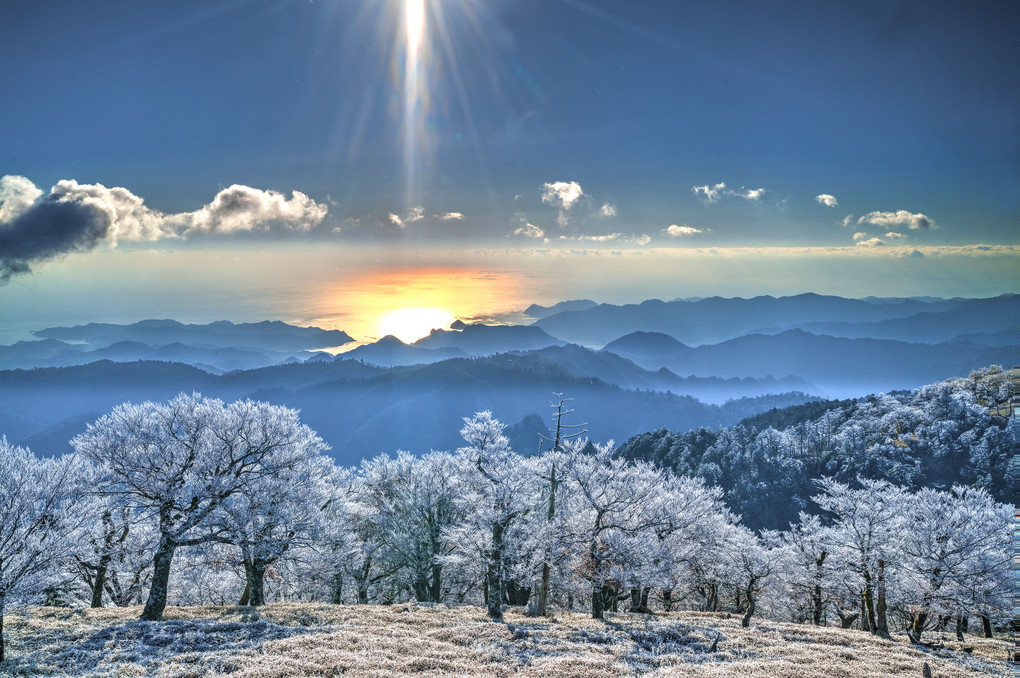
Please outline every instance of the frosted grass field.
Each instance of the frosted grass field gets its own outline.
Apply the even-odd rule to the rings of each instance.
[[[912,647],[903,634],[888,642],[862,632],[765,621],[742,630],[739,617],[718,613],[681,612],[655,615],[608,614],[605,622],[591,620],[587,614],[560,611],[545,619],[528,618],[517,608],[506,613],[504,623],[488,621],[483,608],[435,605],[335,606],[320,604],[271,604],[257,611],[240,607],[168,607],[163,622],[138,622],[140,608],[81,609],[34,608],[26,614],[8,616],[8,660],[0,666],[0,675],[105,678],[136,676],[266,678],[290,676],[346,676],[359,678],[399,676],[546,676],[566,678],[709,676],[719,678],[854,678],[919,677],[926,661],[936,677],[1008,676],[1012,643],[1004,638],[985,640],[972,635],[959,644],[951,634],[930,636],[937,649]]]

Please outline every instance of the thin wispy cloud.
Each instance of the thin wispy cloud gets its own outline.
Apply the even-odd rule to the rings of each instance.
[[[700,197],[706,204],[711,204],[716,202],[722,197],[736,197],[759,202],[768,190],[764,188],[748,189],[744,187],[736,190],[728,189],[725,181],[712,185],[692,186],[692,191],[695,195]]]
[[[818,194],[815,199],[818,203],[828,207],[834,207],[838,206],[838,201],[836,197],[830,194]]]
[[[615,205],[608,203],[604,203],[599,211],[600,216],[607,217],[614,217],[618,214]]]
[[[115,248],[120,241],[153,241],[207,234],[228,234],[252,231],[264,231],[276,226],[294,230],[307,230],[321,223],[327,213],[328,207],[295,190],[289,198],[281,193],[236,184],[219,191],[210,203],[193,212],[167,214],[147,207],[143,199],[122,187],[109,188],[100,184],[80,184],[74,180],[61,180],[46,195],[26,178],[9,176],[0,179],[0,283],[9,281],[12,275],[30,273],[33,263],[75,252],[88,251],[103,243]]]
[[[448,212],[446,213],[438,214],[434,215],[434,217],[445,221],[456,220],[458,221],[463,220],[464,216],[461,212]]]
[[[721,196],[726,188],[726,185],[723,181],[713,186],[708,185],[698,186],[693,186],[692,189],[695,195],[699,196],[708,204],[716,202]]]
[[[854,214],[847,214],[842,221],[842,227],[849,227],[854,224]]]
[[[868,223],[890,229],[901,227],[905,227],[912,230],[926,230],[938,228],[937,224],[927,216],[921,213],[912,213],[906,210],[899,210],[894,212],[888,211],[877,211],[866,214],[858,219],[858,224]]]

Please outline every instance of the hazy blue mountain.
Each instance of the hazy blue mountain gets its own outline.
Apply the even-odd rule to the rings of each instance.
[[[32,341],[20,341],[14,344],[6,346],[0,346],[0,369],[8,369],[43,365],[56,356],[68,353],[80,353],[84,346],[71,344],[51,338]]]
[[[434,330],[427,336],[413,343],[413,347],[428,349],[458,349],[468,355],[489,355],[511,351],[531,350],[565,343],[547,334],[539,328],[532,326],[494,325],[474,324],[465,326],[463,330]]]
[[[392,335],[388,335],[374,343],[360,346],[341,355],[344,359],[359,360],[375,365],[384,366],[403,366],[419,364],[429,364],[456,357],[467,357],[467,352],[455,347],[430,348],[408,345]]]
[[[545,348],[521,354],[538,365],[548,362],[551,369],[558,369],[578,378],[591,377],[626,389],[667,391],[680,395],[688,395],[704,402],[720,404],[727,400],[796,391],[808,394],[816,393],[817,389],[811,384],[797,377],[788,377],[778,380],[771,377],[763,378],[738,378],[722,379],[715,377],[681,377],[665,368],[648,370],[628,359],[608,351],[595,351],[576,345]]]
[[[338,330],[325,330],[315,327],[299,327],[276,321],[237,324],[227,321],[217,321],[205,325],[185,324],[172,320],[145,320],[130,325],[95,323],[71,327],[54,327],[34,332],[36,336],[86,344],[91,349],[102,348],[121,341],[133,341],[152,346],[163,346],[176,343],[234,348],[244,348],[280,352],[304,351],[344,345],[352,340],[346,333]]]
[[[0,347],[0,368],[9,369],[40,367],[60,367],[86,364],[101,360],[111,360],[117,362],[129,362],[141,360],[153,360],[185,363],[207,371],[218,372],[264,367],[293,359],[303,360],[308,354],[301,352],[285,352],[205,345],[191,345],[178,342],[165,345],[149,345],[137,341],[123,340],[91,351],[88,344],[68,344],[55,339],[44,339]]]
[[[993,334],[1013,330],[1012,335],[1007,334],[1003,339],[1008,341],[1010,336],[1015,337],[1020,313],[1020,295],[1007,294],[992,298],[963,300],[957,307],[937,312],[926,311],[908,317],[865,323],[831,322],[815,322],[802,324],[800,328],[813,333],[840,337],[890,339],[912,342],[937,343],[947,342],[968,329],[978,332]],[[1020,342],[1014,340],[1007,344],[999,343],[991,345],[1018,345]]]
[[[532,318],[543,318],[560,312],[577,311],[582,311],[597,306],[596,302],[586,299],[574,300],[560,302],[548,307],[535,304],[530,305],[523,313]]]
[[[199,391],[207,396],[231,400],[249,397],[300,409],[302,419],[333,446],[333,455],[343,463],[355,463],[365,456],[402,449],[423,453],[432,448],[456,448],[463,417],[487,408],[522,435],[535,428],[533,414],[547,421],[555,392],[573,396],[578,422],[587,421],[591,438],[623,440],[636,433],[665,426],[674,430],[731,424],[749,414],[776,406],[769,399],[742,401],[717,408],[687,396],[651,391],[627,390],[589,376],[575,376],[549,360],[536,355],[509,353],[490,357],[449,360],[429,365],[383,369],[352,360],[282,365],[215,376],[183,364],[141,361],[130,363],[103,361],[81,366],[0,372],[0,431],[15,443],[31,445],[40,454],[57,454],[67,450],[66,441],[91,422],[124,401],[167,400],[179,392]],[[785,406],[811,399],[801,393],[778,397]]]
[[[680,342],[671,336],[660,332],[654,332],[636,331],[616,339],[603,347],[603,351],[609,351],[638,362],[650,360],[657,361],[673,359],[688,351],[690,347]]]
[[[536,321],[533,325],[564,341],[591,346],[602,346],[626,334],[637,331],[665,333],[688,345],[715,343],[738,337],[751,332],[788,329],[804,323],[826,321],[851,322],[869,322],[906,317],[927,311],[955,309],[962,301],[926,302],[903,300],[898,303],[870,303],[866,301],[813,294],[802,294],[788,297],[759,296],[751,299],[710,297],[699,301],[672,301],[649,300],[638,304],[618,306],[603,304],[587,310],[563,312]]]
[[[977,347],[1003,347],[1020,345],[1020,325],[1016,325],[1002,331],[990,333],[984,332],[964,333],[952,337],[944,343]]]
[[[831,397],[846,397],[913,387],[955,376],[967,375],[970,371],[990,364],[1013,365],[1020,357],[1017,347],[983,349],[941,344],[934,345],[871,339],[850,339],[816,335],[800,330],[790,330],[774,335],[750,335],[718,344],[698,347],[663,365],[677,374],[704,376],[736,376],[797,375],[816,385]]]

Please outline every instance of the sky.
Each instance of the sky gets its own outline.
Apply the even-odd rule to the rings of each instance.
[[[615,303],[694,296],[823,293],[851,296],[987,296],[1020,291],[1017,227],[1020,217],[1020,4],[998,2],[622,2],[571,0],[241,0],[175,2],[10,0],[0,27],[3,102],[0,110],[0,342],[55,324],[171,317],[186,321],[280,319],[348,330],[362,340],[379,337],[388,313],[408,308],[440,309],[444,318],[511,321],[526,305],[580,297]]]

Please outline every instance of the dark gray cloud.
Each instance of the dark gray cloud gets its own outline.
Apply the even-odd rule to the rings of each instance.
[[[72,253],[88,251],[103,243],[115,247],[119,241],[153,241],[205,233],[235,233],[267,228],[276,223],[288,228],[306,230],[320,223],[328,209],[302,193],[294,191],[289,199],[281,193],[234,185],[220,191],[209,204],[194,212],[167,214],[148,208],[142,199],[124,188],[82,184],[72,180],[59,181],[46,196],[25,177],[5,176],[0,179],[0,285],[8,282],[12,276],[31,272],[31,267],[38,262]]]

